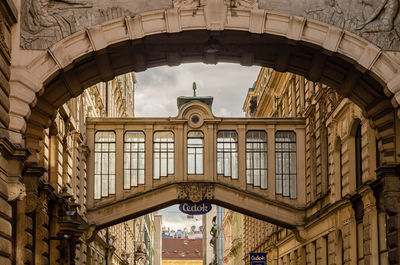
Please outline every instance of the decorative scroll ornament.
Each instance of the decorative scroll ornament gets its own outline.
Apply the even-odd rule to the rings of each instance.
[[[214,186],[213,184],[201,183],[195,183],[191,184],[181,184],[178,188],[178,199],[182,200],[186,200],[194,202],[198,202],[206,200],[210,200],[214,199]]]

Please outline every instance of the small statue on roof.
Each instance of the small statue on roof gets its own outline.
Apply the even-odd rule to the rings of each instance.
[[[196,91],[197,87],[196,82],[193,82],[193,87],[192,85],[193,93],[193,97],[194,97],[198,96],[196,95]]]

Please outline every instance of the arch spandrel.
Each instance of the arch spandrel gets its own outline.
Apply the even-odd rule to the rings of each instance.
[[[205,13],[207,29],[216,30],[222,30],[230,21],[221,21],[220,17],[230,13],[240,18],[244,10],[255,14],[249,22],[252,26],[251,32],[260,33],[261,25],[269,22],[262,19],[264,11],[271,12],[270,17],[275,13],[282,13],[298,17],[302,20],[311,19],[322,22],[361,36],[382,49],[389,50],[400,50],[399,34],[400,30],[398,14],[399,10],[398,0],[385,0],[386,4],[382,6],[383,0],[370,2],[354,0],[350,1],[338,0],[325,1],[313,0],[301,0],[297,1],[285,0],[281,1],[271,0],[154,0],[127,1],[125,0],[115,1],[94,0],[89,2],[81,0],[70,0],[64,1],[56,0],[51,3],[47,1],[34,2],[30,1],[22,1],[21,10],[21,48],[26,49],[46,49],[66,37],[87,28],[92,27],[117,18],[130,17],[136,17],[140,14],[157,10],[166,9],[166,15],[170,14],[169,31],[177,32],[182,29],[177,21],[176,12],[172,10]],[[237,28],[243,27],[242,23],[237,24]],[[273,26],[280,27],[279,22]],[[54,31],[58,34],[47,34]]]

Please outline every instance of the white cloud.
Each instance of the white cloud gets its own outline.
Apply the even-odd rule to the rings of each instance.
[[[162,215],[162,226],[168,228],[175,230],[175,231],[179,229],[184,230],[182,229],[186,228],[190,229],[191,226],[196,226],[197,228],[202,225],[202,216],[200,215],[196,216],[195,215],[193,219],[188,219],[186,214],[182,213],[179,209],[179,205],[175,205],[168,207],[158,211],[158,215]]]
[[[176,67],[171,67],[165,66],[150,69],[142,73],[137,73],[137,88],[135,92],[135,115],[138,117],[155,117],[159,116],[164,117],[177,115],[176,97],[181,96],[188,96],[192,95],[192,84],[194,80],[197,85],[197,96],[214,96],[213,108],[215,116],[243,116],[242,107],[248,89],[256,79],[260,68],[258,67],[246,67],[234,64],[221,64],[215,65],[193,64],[186,64]]]

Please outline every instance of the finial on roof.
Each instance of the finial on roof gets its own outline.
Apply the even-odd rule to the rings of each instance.
[[[197,90],[196,82],[193,82],[193,87],[192,85],[193,93],[193,97],[196,97],[196,88]]]

